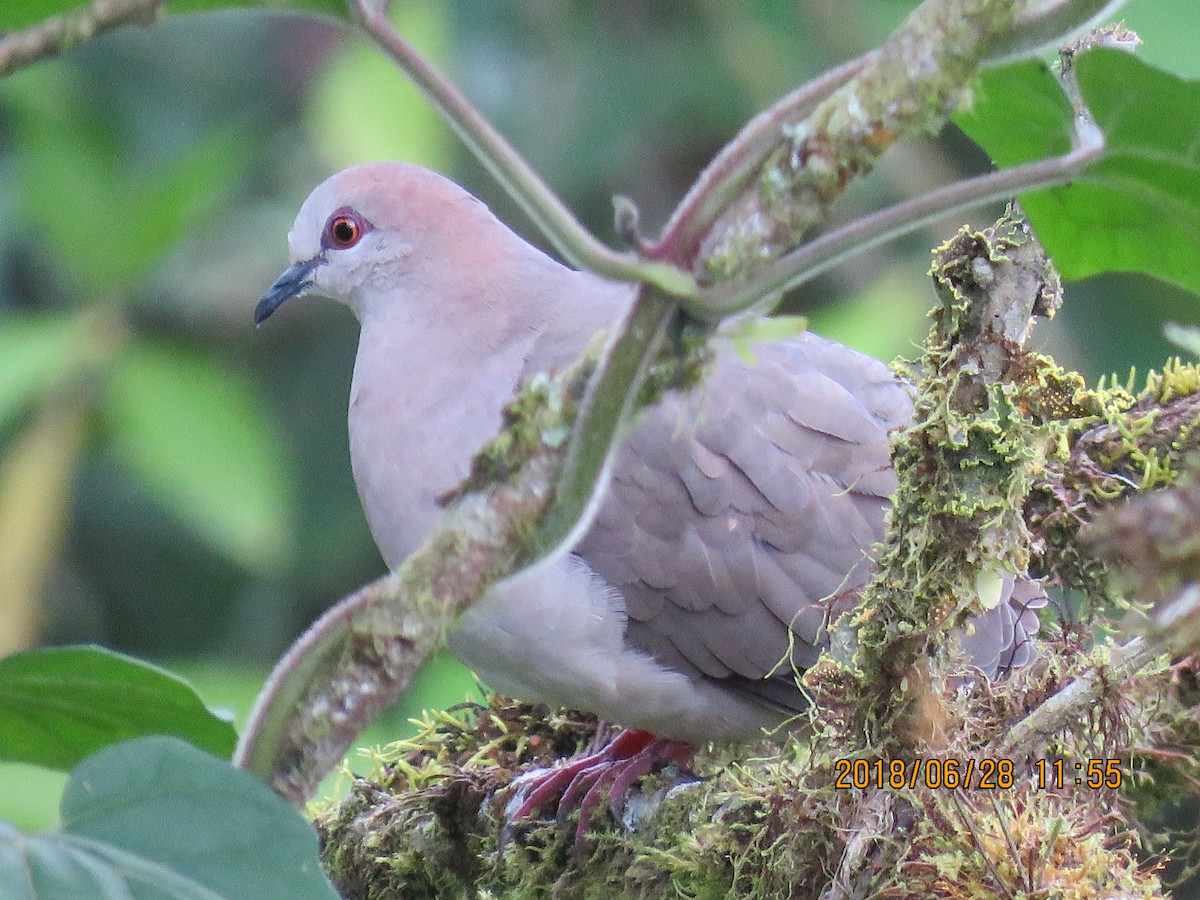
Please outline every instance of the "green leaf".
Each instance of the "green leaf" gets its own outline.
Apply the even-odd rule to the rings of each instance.
[[[1077,73],[1081,91],[1108,141],[1103,157],[1072,183],[1024,195],[1020,199],[1036,231],[1065,279],[1080,279],[1105,271],[1140,271],[1200,293],[1200,98],[1200,81],[1190,81],[1152,68],[1128,53],[1097,49],[1077,58]],[[1040,63],[1022,63],[983,73],[972,109],[955,117],[959,125],[989,152],[998,165],[1005,167],[1064,152],[1069,146],[1071,111],[1053,75]]]
[[[174,738],[150,737],[119,744],[85,759],[73,773],[62,796],[62,828],[28,838],[0,822],[0,894],[7,898],[78,898],[91,900],[336,900],[337,895],[319,867],[316,835],[311,826],[292,808],[257,779]]]
[[[801,335],[808,328],[808,320],[805,316],[785,315],[768,317],[746,318],[726,333],[739,357],[748,365],[753,364],[755,357],[754,349],[756,344],[790,339]]]
[[[0,319],[0,430],[19,413],[75,373],[83,360],[80,322],[74,317],[58,314],[11,316]]]
[[[1050,67],[1040,60],[1026,60],[1001,67],[984,70],[974,85],[972,102],[953,117],[956,123],[988,152],[997,166],[1006,167],[1067,152],[1071,143],[1072,112],[1070,104]]]
[[[97,647],[68,647],[25,651],[0,660],[0,758],[66,770],[91,753],[114,743],[144,735],[175,735],[219,756],[231,756],[237,736],[231,724],[210,712],[187,682],[155,666]]]
[[[110,381],[104,408],[115,450],[126,466],[152,490],[157,498],[214,547],[253,571],[267,573],[279,569],[290,550],[293,506],[290,473],[282,442],[267,424],[252,381],[219,365],[214,359],[187,350],[141,342],[124,354]]]
[[[189,13],[236,8],[268,8],[294,11],[301,14],[312,14],[343,20],[348,20],[348,4],[343,0],[170,0],[167,11],[172,14]],[[12,0],[0,4],[0,31],[14,30],[32,27],[52,16],[57,16],[87,8],[90,4],[76,0]]]

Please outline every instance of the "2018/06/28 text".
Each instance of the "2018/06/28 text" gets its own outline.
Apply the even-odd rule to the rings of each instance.
[[[895,760],[840,759],[835,764],[835,789],[865,789],[871,788],[900,790],[905,788],[1003,790],[1014,787],[1018,774],[1016,763],[1007,758],[956,759],[919,758],[912,760]],[[1058,789],[1072,785],[1098,790],[1103,788],[1119,789],[1123,781],[1122,761],[1118,759],[1095,759],[1075,762],[1060,759],[1034,761],[1029,776],[1039,790]]]

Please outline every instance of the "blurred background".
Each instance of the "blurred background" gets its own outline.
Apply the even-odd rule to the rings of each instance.
[[[127,29],[0,81],[0,655],[30,646],[91,641],[161,663],[191,679],[209,703],[243,716],[273,661],[322,609],[384,571],[359,509],[348,462],[345,415],[357,329],[350,311],[320,299],[291,304],[259,331],[251,325],[254,302],[286,264],[286,234],[298,205],[319,181],[350,163],[381,159],[419,161],[464,183],[530,239],[544,243],[398,73],[363,41],[334,24],[256,11],[176,17],[150,29]],[[610,237],[613,193],[636,199],[646,233],[656,230],[703,166],[749,117],[794,86],[880,41],[916,3],[899,0],[677,0],[424,1],[397,4],[396,17],[404,33],[454,80],[600,236]],[[885,359],[910,353],[926,331],[929,250],[963,222],[952,221],[861,257],[789,298],[790,306],[812,311],[812,328]],[[1069,285],[1064,313],[1038,331],[1036,342],[1090,378],[1158,366],[1173,350],[1161,337],[1164,321],[1196,322],[1195,298],[1140,277],[1112,276]],[[840,205],[841,219],[985,168],[986,159],[952,128],[941,138],[897,151]],[[1190,77],[1200,76],[1194,0],[1133,0],[1125,18],[1144,38],[1143,58]],[[32,829],[53,820],[56,775],[0,764],[0,817]],[[414,711],[480,696],[470,674],[443,657],[374,737],[402,736]]]

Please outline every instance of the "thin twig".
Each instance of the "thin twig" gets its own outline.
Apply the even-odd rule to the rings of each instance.
[[[1108,685],[1123,680],[1146,666],[1165,650],[1162,644],[1148,642],[1144,637],[1137,637],[1112,652],[1110,664],[1103,673],[1093,673],[1079,676],[1066,683],[1022,720],[1014,724],[1006,733],[1003,740],[987,753],[994,758],[1016,759],[1041,752],[1050,737],[1066,728],[1076,725],[1082,712],[1092,708]]]
[[[995,65],[1036,56],[1043,52],[1055,49],[1079,33],[1110,20],[1129,0],[1044,0],[1044,2],[1030,4],[1018,17],[1016,25],[1011,31],[993,41],[984,60],[984,65]]]
[[[167,4],[167,0],[94,0],[89,7],[47,19],[32,27],[0,37],[0,78],[42,60],[55,56],[91,39],[99,34],[130,24],[152,25],[158,21]]]
[[[1071,57],[1065,56],[1059,81],[1075,112],[1072,124],[1072,150],[1063,155],[979,176],[948,185],[851,222],[785,254],[746,283],[727,282],[701,292],[699,305],[708,317],[719,318],[750,308],[764,296],[771,296],[804,283],[855,254],[911,232],[956,213],[1020,194],[1069,182],[1104,155],[1106,138],[1095,122],[1076,81]]]
[[[1006,812],[1001,807],[994,792],[987,792],[986,796],[991,806],[994,819],[1004,838],[1006,845],[1014,864],[1014,868],[1018,868],[1018,874],[1021,860],[1019,847],[1005,821]],[[1027,877],[1025,886],[1027,890],[1032,890]]]
[[[1103,136],[1096,131],[1097,140],[1061,156],[979,176],[946,186],[861,218],[805,244],[782,257],[746,284],[723,284],[701,292],[700,303],[706,314],[718,319],[748,308],[759,299],[803,284],[856,254],[968,209],[1010,198],[1017,194],[1059,185],[1077,178],[1080,172],[1103,155]]]
[[[1002,878],[976,828],[973,818],[967,813],[957,792],[951,790],[950,797],[960,818],[967,827],[970,833],[976,850],[984,860],[987,867],[995,882],[997,889],[1003,892],[1003,896],[1008,900],[1012,900],[1013,895],[1007,884]]]
[[[654,258],[668,258],[678,261],[690,259],[694,252],[693,243],[727,204],[733,195],[756,170],[778,142],[785,124],[800,121],[835,91],[864,69],[879,51],[873,50],[827,72],[790,93],[749,121],[706,167],[675,210],[663,231],[663,236],[646,250]]]

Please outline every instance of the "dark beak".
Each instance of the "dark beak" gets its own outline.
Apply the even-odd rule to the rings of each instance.
[[[319,255],[311,259],[295,263],[288,267],[263,295],[256,306],[254,314],[255,325],[260,325],[276,311],[283,303],[292,298],[303,294],[312,283],[310,276],[313,270],[324,260]]]

